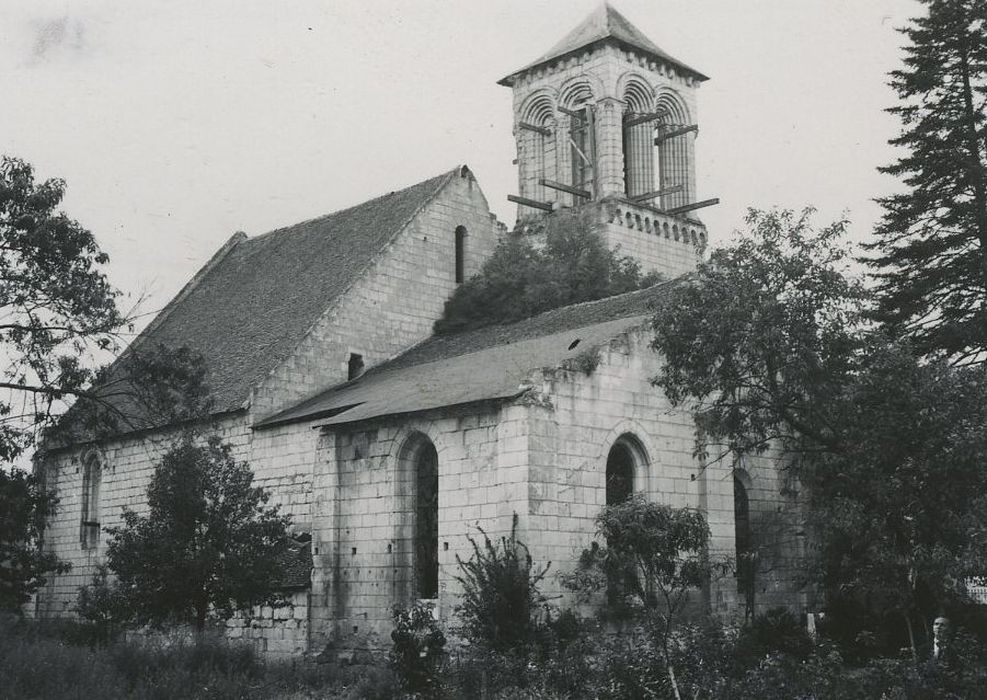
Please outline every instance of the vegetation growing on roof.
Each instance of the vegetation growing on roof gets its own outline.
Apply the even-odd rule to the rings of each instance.
[[[478,275],[459,286],[445,306],[443,316],[433,327],[437,334],[453,333],[491,325],[514,322],[562,306],[599,299],[647,287],[662,280],[657,273],[642,274],[640,264],[631,257],[619,255],[619,249],[608,250],[597,225],[585,214],[577,212],[559,212],[544,219],[523,234],[515,232],[501,241]],[[544,246],[536,247],[532,241],[544,239]]]

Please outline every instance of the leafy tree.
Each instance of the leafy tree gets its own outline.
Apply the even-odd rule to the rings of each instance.
[[[116,304],[117,294],[109,284],[102,269],[109,258],[99,248],[92,234],[58,209],[66,184],[56,179],[37,184],[30,164],[6,156],[0,160],[0,324],[0,350],[6,363],[0,377],[0,461],[12,461],[35,440],[35,426],[47,423],[64,399],[85,395],[93,376],[91,358],[116,346],[115,332],[126,323]]]
[[[435,325],[436,333],[449,333],[501,323],[510,323],[561,306],[598,299],[646,287],[660,281],[656,273],[642,275],[639,264],[632,258],[608,250],[596,224],[585,213],[562,211],[540,220],[530,229],[512,234],[501,241],[478,275],[459,286],[445,306],[443,317]],[[534,247],[532,239],[544,240],[543,247]]]
[[[673,403],[697,402],[700,424],[709,435],[724,442],[737,454],[761,452],[774,440],[785,439],[796,431],[806,449],[838,450],[843,437],[838,427],[835,401],[854,370],[853,357],[864,341],[862,316],[867,295],[861,283],[845,273],[851,252],[842,244],[847,222],[841,221],[816,232],[811,225],[811,209],[800,213],[750,210],[746,219],[751,230],[731,246],[715,250],[690,278],[670,288],[657,302],[652,346],[667,360],[655,381]]]
[[[903,69],[892,72],[890,82],[901,102],[888,110],[902,120],[902,134],[890,142],[907,153],[882,171],[902,179],[907,191],[880,199],[886,214],[877,229],[878,240],[869,247],[879,252],[870,262],[878,271],[881,299],[877,318],[912,335],[919,351],[967,359],[983,355],[987,347],[987,4],[979,0],[923,0],[929,11],[901,31],[909,39]]]
[[[673,403],[695,406],[708,439],[725,443],[726,455],[763,452],[773,445],[785,448],[789,467],[806,488],[810,520],[821,543],[824,578],[830,601],[854,601],[858,609],[896,617],[909,632],[916,648],[917,623],[962,590],[964,578],[987,568],[987,533],[983,527],[987,475],[981,467],[987,457],[987,370],[975,367],[958,370],[942,362],[920,362],[909,345],[874,331],[865,324],[866,294],[844,269],[849,253],[841,246],[842,224],[814,233],[806,215],[797,218],[789,212],[750,212],[752,230],[731,247],[714,252],[691,279],[675,287],[661,301],[654,320],[654,346],[667,360],[656,381]]]
[[[718,565],[708,557],[707,548],[710,532],[703,513],[693,509],[673,507],[648,501],[643,495],[636,494],[622,503],[606,506],[596,518],[598,534],[605,544],[595,543],[581,554],[578,571],[563,578],[565,586],[585,596],[606,589],[611,606],[638,611],[651,629],[657,645],[656,651],[676,697],[679,693],[671,660],[671,637],[679,615],[687,602],[689,592],[707,583]]]
[[[46,584],[47,574],[67,572],[69,568],[67,564],[60,562],[54,554],[40,549],[45,519],[54,512],[57,501],[34,475],[16,469],[11,471],[0,470],[0,610],[18,610],[36,590]]]
[[[472,558],[464,562],[457,554],[457,563],[462,574],[455,579],[463,586],[463,595],[458,609],[463,625],[463,635],[473,643],[480,644],[496,652],[519,651],[523,655],[535,638],[538,625],[538,610],[547,601],[538,590],[538,585],[546,575],[550,565],[537,570],[525,544],[517,538],[518,516],[514,513],[510,535],[502,538],[496,546],[480,528],[484,541],[482,547],[473,537],[467,536],[473,550]]]
[[[278,507],[268,507],[269,493],[253,484],[253,474],[246,463],[235,460],[229,447],[213,436],[201,445],[188,433],[160,460],[147,491],[149,514],[144,516],[125,509],[123,526],[106,529],[111,536],[107,550],[107,563],[117,578],[118,586],[134,619],[140,623],[161,624],[170,621],[192,622],[201,631],[209,617],[228,620],[235,612],[256,605],[273,605],[283,601],[278,589],[283,563],[288,553],[290,517],[280,514]]]

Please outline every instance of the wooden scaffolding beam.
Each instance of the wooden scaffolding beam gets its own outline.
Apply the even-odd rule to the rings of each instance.
[[[539,126],[522,121],[518,123],[519,128],[535,132],[541,134],[545,136],[551,136],[552,132],[551,130],[545,127]]]
[[[511,202],[525,206],[549,212],[553,211],[553,206],[551,203],[534,200],[527,198],[514,195],[508,195],[507,198]]]
[[[577,196],[589,199],[593,195],[589,191],[552,180],[543,178],[538,180],[540,185],[564,192]]]
[[[632,196],[630,199],[634,202],[642,202],[672,194],[682,191],[685,187],[682,185],[676,185],[671,187],[661,189],[638,195]]]
[[[706,200],[673,208],[668,210],[667,213],[672,215],[676,215],[699,209],[718,204],[720,202],[719,198],[714,198]]]
[[[666,140],[692,132],[698,132],[698,125],[695,124],[676,128],[664,133],[659,134],[655,139],[654,143],[657,145]]]

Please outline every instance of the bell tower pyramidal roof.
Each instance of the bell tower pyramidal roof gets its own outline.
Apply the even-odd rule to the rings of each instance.
[[[708,77],[661,49],[619,12],[607,2],[603,3],[542,56],[531,63],[503,78],[497,83],[512,87],[516,79],[528,71],[553,61],[587,49],[597,44],[607,42],[626,48],[634,49],[652,57],[673,64],[700,81],[706,81]]]

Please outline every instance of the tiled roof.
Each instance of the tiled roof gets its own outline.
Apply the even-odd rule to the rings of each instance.
[[[618,11],[605,2],[545,54],[536,60],[499,81],[500,84],[511,86],[521,74],[533,68],[564,56],[575,53],[595,43],[607,40],[636,49],[654,57],[671,63],[687,71],[700,80],[708,80],[707,76],[670,55],[657,46]]]
[[[175,347],[186,345],[203,356],[207,373],[206,382],[213,395],[217,412],[240,409],[254,388],[291,353],[321,315],[353,284],[387,245],[460,169],[456,169],[402,190],[393,192],[353,207],[252,238],[237,234],[198,274],[146,330],[138,342]]]
[[[357,379],[330,389],[258,424],[258,428],[302,420],[323,418],[326,425],[352,422],[382,416],[408,413],[481,401],[512,398],[527,390],[530,374],[541,368],[559,367],[600,346],[630,329],[648,321],[651,302],[671,283],[664,283],[640,291],[561,308],[507,326],[495,326],[452,335],[434,336],[391,361],[376,367]]]

